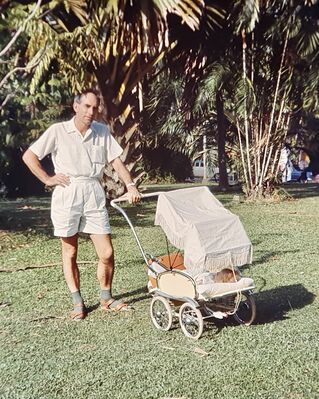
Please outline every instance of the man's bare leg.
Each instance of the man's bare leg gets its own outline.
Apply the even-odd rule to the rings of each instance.
[[[62,252],[63,270],[65,279],[68,287],[71,293],[75,292],[80,290],[80,279],[79,270],[77,264],[78,237],[77,234],[71,237],[62,237],[61,240],[62,248]]]
[[[90,236],[95,247],[95,249],[99,259],[97,270],[97,277],[100,285],[101,291],[101,303],[102,307],[106,310],[110,309],[117,310],[123,310],[128,308],[127,304],[125,304],[118,300],[113,299],[111,290],[114,271],[114,256],[112,243],[110,234],[92,234]]]
[[[65,279],[72,296],[74,305],[74,310],[71,314],[71,318],[75,320],[81,320],[85,318],[86,312],[83,300],[80,293],[80,275],[77,263],[78,237],[77,234],[71,237],[65,237],[61,238],[62,249],[62,253],[63,269]]]
[[[95,248],[97,254],[99,259],[97,270],[97,277],[100,284],[101,290],[111,290],[114,271],[114,259],[113,248],[110,235],[108,234],[91,234],[90,236]]]

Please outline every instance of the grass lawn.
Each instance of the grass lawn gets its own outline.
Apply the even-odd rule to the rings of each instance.
[[[319,280],[318,266],[319,250],[318,239],[319,227],[319,187],[311,184],[287,186],[294,199],[280,203],[256,204],[232,201],[234,193],[215,193],[225,206],[240,217],[254,246],[254,260],[252,265],[244,267],[243,274],[254,278],[256,286],[257,318],[253,326],[245,327],[228,322],[207,323],[202,338],[197,341],[186,339],[178,325],[169,332],[157,331],[150,322],[149,312],[150,299],[146,289],[147,277],[146,270],[130,229],[122,216],[110,209],[116,260],[116,268],[113,291],[118,296],[129,300],[135,308],[133,312],[103,313],[98,307],[99,293],[94,264],[80,264],[82,292],[91,311],[85,321],[76,323],[69,320],[70,300],[61,271],[60,260],[59,240],[53,238],[49,216],[50,198],[34,198],[0,202],[0,346],[0,399],[88,399],[99,398],[144,399],[255,398],[284,399],[319,398],[319,309],[318,302]],[[153,227],[154,203],[145,202],[137,208],[127,208],[141,240],[148,252],[160,255],[166,251],[164,236],[158,228]],[[80,239],[79,261],[96,261],[96,256],[90,242],[85,236]],[[48,265],[42,268],[13,271],[36,265]]]

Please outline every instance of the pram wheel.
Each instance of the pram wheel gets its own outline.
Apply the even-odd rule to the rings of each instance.
[[[248,326],[254,321],[256,314],[256,305],[255,300],[252,294],[247,292],[241,292],[243,293],[237,295],[241,295],[241,299],[237,310],[234,316],[235,319],[238,323],[247,325]]]
[[[203,330],[203,318],[201,313],[199,309],[189,303],[185,302],[180,308],[179,313],[179,320],[181,328],[184,334],[188,337],[194,339],[199,339],[202,334]]]
[[[167,299],[163,297],[159,296],[153,296],[150,306],[150,313],[151,319],[155,327],[160,330],[167,331],[171,328],[173,320],[172,312],[171,307]]]

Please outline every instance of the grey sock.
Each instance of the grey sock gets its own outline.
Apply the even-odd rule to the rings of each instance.
[[[101,293],[101,300],[106,300],[106,301],[112,298],[111,291],[111,289],[105,289],[103,290],[102,288]]]
[[[71,293],[73,301],[73,304],[76,305],[80,304],[84,304],[83,298],[82,297],[80,291],[76,291],[76,292]]]

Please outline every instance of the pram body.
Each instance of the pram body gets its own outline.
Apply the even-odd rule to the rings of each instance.
[[[160,256],[154,256],[145,252],[138,238],[133,225],[125,212],[117,203],[126,199],[124,197],[111,201],[111,205],[123,214],[131,228],[148,269],[148,289],[153,298],[150,307],[151,319],[156,328],[166,331],[171,328],[174,320],[178,318],[182,330],[187,337],[197,339],[202,335],[205,320],[214,317],[220,319],[232,316],[240,323],[248,325],[254,320],[256,311],[255,302],[253,297],[254,281],[249,278],[240,278],[237,282],[235,272],[239,267],[251,262],[252,256],[252,245],[238,217],[227,210],[223,206],[210,192],[207,187],[197,187],[143,195],[142,198],[158,196],[155,224],[161,226],[168,240],[183,253],[178,252]],[[231,269],[234,273],[234,282],[227,282],[217,283],[213,281],[214,274],[226,268]]]

